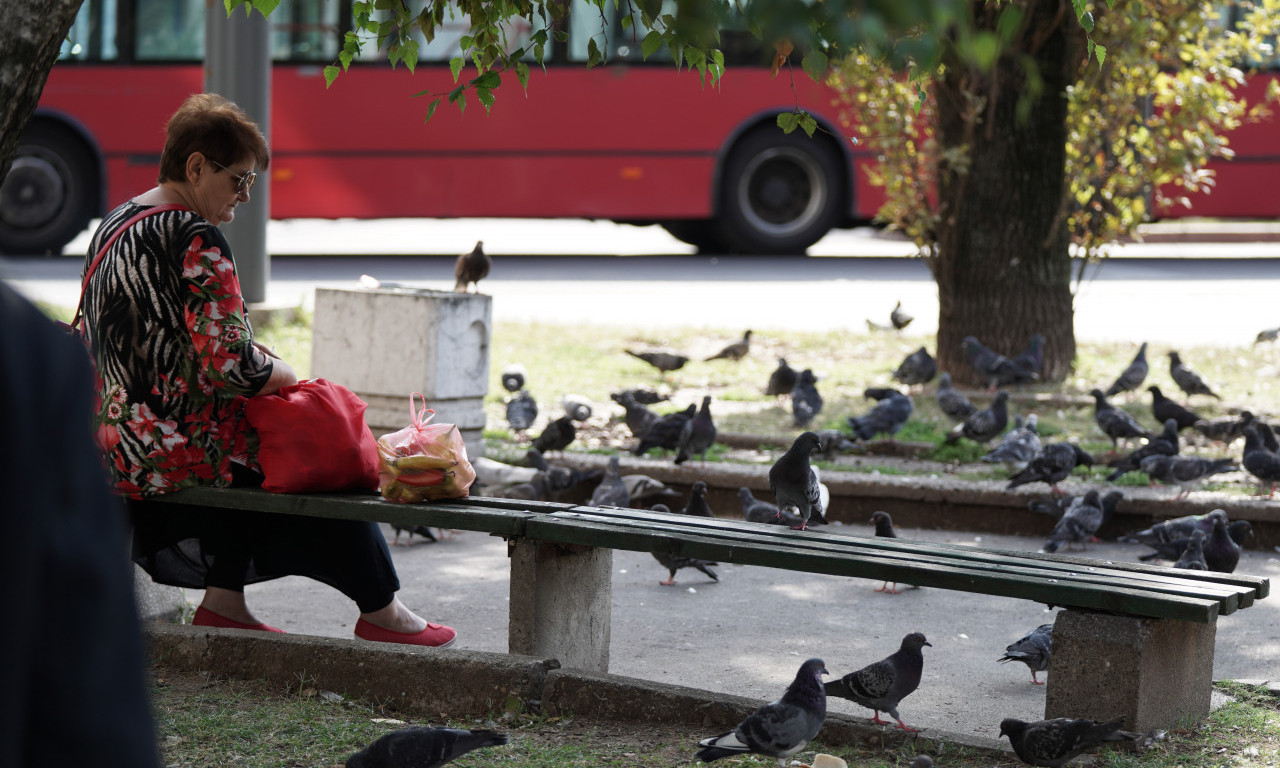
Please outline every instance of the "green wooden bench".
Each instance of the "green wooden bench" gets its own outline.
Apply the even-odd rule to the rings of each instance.
[[[374,494],[272,494],[261,490],[200,488],[160,497],[170,503],[479,531],[507,539],[511,561],[509,652],[557,659],[565,666],[599,672],[608,672],[612,550],[664,552],[715,561],[878,580],[1030,600],[1066,609],[1057,613],[1045,716],[1124,717],[1132,728],[1168,727],[1186,718],[1198,719],[1209,712],[1216,618],[1249,606],[1269,593],[1268,579],[1241,575],[1184,571],[1141,564],[832,533],[822,530],[794,531],[785,527],[644,511],[478,497],[430,504],[390,504]]]

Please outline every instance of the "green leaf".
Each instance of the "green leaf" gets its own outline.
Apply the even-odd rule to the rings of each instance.
[[[323,68],[323,72],[326,82],[326,88],[330,87],[341,71],[339,67],[335,65],[329,65]]]
[[[487,113],[489,111],[494,101],[494,95],[492,89],[480,87],[476,88],[476,94],[478,99],[485,108]]]
[[[475,42],[474,38],[469,35],[464,35],[459,40],[458,44],[460,50],[465,51],[474,46]]]
[[[647,60],[649,56],[656,52],[664,43],[663,35],[656,30],[652,30],[642,39],[641,48],[643,58]]]
[[[632,26],[632,20],[633,18],[631,14],[624,14],[621,19],[621,29],[625,31],[625,30],[629,30]]]
[[[1080,18],[1080,23],[1087,33],[1092,33],[1094,29],[1094,19],[1092,13],[1086,11]]]
[[[1107,52],[1107,48],[1100,44],[1095,45],[1095,53],[1098,59],[1099,67],[1101,69],[1105,63]]]
[[[498,72],[491,70],[485,72],[472,80],[471,84],[478,89],[484,88],[489,89],[497,88],[501,83],[501,78]]]
[[[515,62],[514,67],[517,78],[523,90],[527,90],[529,74],[529,66],[524,62],[519,60]]]
[[[464,60],[461,56],[451,58],[449,64],[450,69],[454,82],[456,83],[464,66]]]
[[[587,68],[595,66],[600,63],[602,59],[599,47],[594,37],[588,39],[588,49]]]
[[[402,46],[401,57],[405,64],[408,70],[412,73],[414,70],[418,60],[418,45],[416,41],[410,38]]]
[[[424,123],[429,122],[442,100],[440,96],[431,101],[428,107]]]
[[[818,82],[822,82],[826,75],[828,67],[828,57],[821,51],[813,50],[805,54],[802,60],[802,68],[812,79]]]
[[[260,12],[261,12],[264,17],[269,17],[279,4],[280,0],[252,0],[252,6]]]
[[[465,85],[459,85],[449,93],[448,98],[451,104],[457,105],[460,113],[464,113],[466,104],[465,91]]]
[[[799,117],[799,125],[811,139],[817,127],[816,119],[811,115],[804,113]]]
[[[354,58],[355,52],[349,49],[345,48],[340,52],[338,57],[344,71],[348,69]]]
[[[780,113],[777,117],[777,125],[786,133],[791,133],[798,127],[799,117],[798,113],[790,112],[792,113]]]

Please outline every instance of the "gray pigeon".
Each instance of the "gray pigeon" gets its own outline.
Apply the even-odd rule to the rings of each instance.
[[[1004,655],[996,661],[1003,663],[1018,661],[1024,663],[1030,670],[1033,684],[1038,685],[1045,684],[1036,678],[1036,673],[1046,671],[1048,667],[1052,648],[1052,624],[1042,624],[1007,647]]]
[[[793,422],[796,427],[807,427],[821,411],[823,406],[823,400],[816,387],[817,378],[811,369],[804,369],[799,375],[796,383],[791,393]]]
[[[1119,439],[1141,437],[1149,437],[1148,433],[1131,414],[1110,404],[1102,390],[1094,388],[1090,393],[1095,399],[1095,422],[1105,435],[1112,441],[1114,450]]]
[[[771,373],[765,389],[765,394],[771,396],[790,395],[798,380],[798,372],[789,366],[785,358],[779,357],[777,368]]]
[[[598,507],[610,507],[628,508],[631,503],[630,494],[619,473],[619,458],[616,454],[609,458],[605,472],[599,484],[593,492],[589,504]]]
[[[910,417],[914,408],[912,398],[892,388],[873,387],[864,390],[864,397],[875,399],[878,403],[862,416],[851,416],[846,419],[856,438],[863,441],[870,440],[880,434],[887,435],[890,440],[902,427]]]
[[[591,401],[583,395],[570,393],[566,394],[562,397],[562,405],[566,414],[575,421],[580,422],[585,422],[592,416],[593,408]]]
[[[951,430],[945,438],[946,442],[953,443],[963,437],[983,445],[1004,432],[1008,422],[1007,402],[1009,395],[1007,391],[1001,390],[996,395],[991,405],[975,412]]]
[[[1194,516],[1200,518],[1208,518],[1200,531],[1209,530],[1205,535],[1205,553],[1206,563],[1210,564],[1210,570],[1217,570],[1212,564],[1229,567],[1233,550],[1237,555],[1236,560],[1238,564],[1238,553],[1246,542],[1253,537],[1252,525],[1246,520],[1236,520],[1228,522],[1222,510],[1216,510],[1208,515]],[[1138,556],[1140,561],[1147,562],[1158,559],[1176,561],[1181,558],[1195,531],[1193,530],[1182,535],[1176,535],[1167,541],[1153,542],[1146,544],[1153,548],[1153,552]],[[1212,517],[1216,515],[1222,516],[1230,544],[1224,541],[1211,542],[1210,537],[1214,530],[1215,524]],[[1132,537],[1121,537],[1120,542],[1135,543]]]
[[[962,348],[971,367],[981,380],[987,384],[989,391],[993,391],[999,386],[1018,385],[1039,379],[1037,372],[986,347],[973,336],[967,336],[962,341]]]
[[[1112,459],[1106,464],[1114,470],[1106,476],[1106,481],[1113,482],[1128,472],[1138,470],[1142,460],[1149,456],[1158,455],[1172,456],[1179,454],[1180,446],[1177,422],[1171,418],[1164,421],[1164,429],[1161,434],[1150,437],[1146,443],[1125,456]]]
[[[688,363],[689,359],[686,355],[657,351],[636,352],[626,349],[626,353],[641,360],[656,368],[662,374],[678,370]]]
[[[1213,392],[1198,374],[1184,364],[1181,360],[1178,351],[1169,351],[1170,363],[1170,374],[1176,384],[1188,397],[1198,394],[1202,394],[1221,400],[1220,396]]]
[[[408,533],[406,546],[412,545],[413,534],[417,534],[433,543],[439,541],[429,526],[423,525],[402,526],[393,524],[392,527],[395,533],[393,541],[393,545],[398,545],[398,540],[402,531]]]
[[[1001,722],[999,735],[1008,737],[1016,755],[1026,764],[1046,768],[1057,768],[1078,755],[1095,748],[1106,742],[1132,741],[1140,738],[1140,734],[1122,730],[1124,723],[1123,717],[1103,724],[1095,720],[1063,718],[1030,722],[1007,717]]]
[[[1178,430],[1193,426],[1198,423],[1204,421],[1199,415],[1164,395],[1158,386],[1153,385],[1147,388],[1152,396],[1152,412],[1157,422],[1162,424],[1169,419],[1175,420]]]
[[[1178,484],[1181,489],[1174,499],[1180,499],[1188,496],[1194,486],[1207,477],[1216,474],[1235,471],[1239,469],[1230,458],[1214,459],[1180,455],[1172,456],[1156,455],[1147,457],[1140,462],[1139,469],[1153,481],[1158,481],[1164,484]]]
[[[1199,530],[1193,530],[1188,540],[1187,546],[1173,567],[1183,569],[1209,571],[1204,552],[1205,534]]]
[[[647,406],[670,400],[669,395],[638,387],[634,387],[615,394],[619,394],[626,393],[631,395],[637,403]]]
[[[1246,428],[1251,425],[1257,423],[1261,426],[1267,426],[1258,422],[1256,415],[1247,410],[1242,410],[1238,417],[1227,417],[1211,420],[1204,420],[1194,423],[1193,427],[1208,439],[1228,444],[1239,438],[1243,437]]]
[[[571,490],[582,483],[599,479],[603,473],[599,470],[589,470],[585,471],[556,465],[550,465],[536,448],[530,448],[526,453],[526,458],[530,466],[542,473],[544,477],[545,488],[550,498],[555,498],[564,493]]]
[[[699,741],[700,750],[694,756],[703,762],[710,762],[723,757],[752,753],[775,757],[780,768],[784,768],[787,759],[804,749],[822,727],[826,713],[826,697],[821,678],[827,671],[822,659],[812,658],[802,664],[795,678],[779,700],[759,707],[731,731]]]
[[[798,528],[803,521],[798,517],[786,512],[780,511],[777,506],[768,502],[755,498],[750,490],[745,487],[740,487],[738,493],[742,508],[744,520],[757,523],[787,525],[791,527]]]
[[[711,567],[719,563],[662,552],[652,552],[655,559],[669,570],[669,578],[665,581],[660,581],[659,584],[663,586],[673,586],[675,582],[675,577],[678,570],[685,568],[693,568],[705,574],[717,583],[718,577]],[[651,507],[652,511],[667,513],[671,511],[666,505],[656,504]]]
[[[1057,483],[1063,480],[1078,466],[1091,466],[1094,462],[1092,456],[1075,444],[1067,442],[1055,442],[1043,446],[1041,450],[1028,464],[1024,469],[1011,477],[1007,488],[1012,489],[1019,486],[1039,481],[1047,483],[1055,492],[1060,493]]]
[[[888,512],[881,511],[874,511],[869,521],[874,525],[874,535],[878,537],[891,538],[899,538],[893,525],[892,519]],[[875,589],[878,592],[887,592],[891,594],[897,594],[896,581],[891,588],[886,580],[880,588]]]
[[[388,733],[348,758],[345,768],[438,768],[466,753],[480,748],[508,744],[508,736],[489,730],[471,730],[437,727],[411,726]]]
[[[908,768],[934,768],[935,764],[932,758],[927,755],[916,755],[908,765]]]
[[[1169,560],[1175,560],[1181,555],[1182,545],[1178,546],[1176,550],[1169,547],[1171,543],[1188,539],[1194,530],[1199,530],[1207,535],[1213,531],[1215,518],[1221,517],[1227,523],[1227,513],[1220,508],[1204,514],[1183,516],[1160,521],[1145,529],[1122,536],[1117,540],[1123,543],[1142,544],[1158,551],[1153,555],[1143,559],[1154,559],[1159,556]]]
[[[1003,463],[1010,472],[1021,471],[1040,450],[1042,446],[1037,430],[1038,420],[1034,413],[1027,417],[1026,422],[1022,424],[1020,416],[1016,422],[1017,426],[1004,435],[1000,444],[980,459],[989,463]]]
[[[629,493],[631,504],[641,508],[659,502],[664,499],[671,500],[679,498],[681,494],[670,488],[660,481],[643,474],[628,474],[621,478]]]
[[[528,430],[536,420],[538,412],[536,400],[527,390],[518,390],[506,403],[506,415],[510,428],[516,431]]]
[[[1042,547],[1043,552],[1054,553],[1065,543],[1069,548],[1072,543],[1083,545],[1086,540],[1095,534],[1104,521],[1101,497],[1097,490],[1089,490],[1085,495],[1074,499],[1064,512]]]
[[[847,699],[874,711],[872,722],[882,725],[890,725],[887,721],[879,720],[879,712],[884,711],[896,720],[899,728],[906,731],[917,731],[904,724],[899,716],[897,708],[901,700],[916,690],[920,683],[923,667],[922,646],[931,646],[922,633],[912,633],[905,636],[898,651],[883,659],[825,684],[826,695]]]
[[[553,450],[562,451],[570,445],[576,437],[576,430],[572,418],[566,415],[549,422],[541,434],[533,440],[532,446],[544,454]]]
[[[1127,391],[1135,391],[1144,382],[1149,370],[1149,365],[1146,359],[1147,342],[1143,342],[1133,360],[1104,393],[1108,398]]]
[[[523,365],[519,363],[513,363],[506,366],[501,373],[501,381],[503,388],[510,392],[516,392],[523,388],[527,377],[527,372]]]
[[[1269,489],[1268,499],[1274,496],[1276,482],[1280,480],[1280,455],[1267,446],[1263,436],[1263,430],[1274,440],[1276,434],[1263,423],[1248,426],[1245,433],[1245,443],[1242,458],[1242,465],[1245,470],[1259,480],[1261,485]]]
[[[700,454],[705,465],[706,452],[715,441],[717,434],[717,430],[710,411],[711,395],[705,395],[702,401],[700,410],[690,419],[683,424],[681,432],[677,442],[677,453],[674,459],[676,465],[681,464],[695,454]]]
[[[468,292],[468,286],[474,285],[478,292],[478,282],[489,274],[492,263],[491,257],[484,252],[482,241],[477,241],[472,251],[458,256],[455,265],[455,292],[463,293]]]
[[[740,341],[728,345],[714,355],[706,358],[704,362],[723,359],[738,361],[749,353],[750,345],[750,339],[753,333],[751,330],[747,330]]]
[[[890,322],[895,329],[900,331],[904,329],[914,320],[914,317],[902,309],[901,301],[898,301],[890,314]]]
[[[822,506],[818,478],[811,470],[809,458],[819,445],[819,439],[814,432],[804,432],[796,438],[792,445],[771,467],[769,473],[770,487],[780,511],[793,508],[801,521],[800,530],[804,530],[809,522],[815,519],[821,520],[825,511]]]
[[[1238,564],[1242,548],[1229,534],[1225,516],[1216,518],[1213,523],[1213,528],[1203,545],[1203,555],[1208,570],[1225,573],[1233,573]]]
[[[941,411],[954,422],[962,422],[978,410],[963,394],[953,388],[949,372],[942,372],[935,395],[935,399]]]
[[[610,394],[613,400],[624,408],[625,412],[624,421],[633,437],[639,438],[643,436],[648,429],[659,418],[656,413],[637,401],[634,395],[630,390]]]
[[[651,449],[657,447],[674,450],[678,447],[679,440],[686,422],[694,417],[697,411],[697,405],[690,404],[686,409],[661,416],[651,424],[641,437],[633,453],[638,456],[642,456]]]
[[[846,435],[835,429],[821,429],[816,431],[820,443],[818,451],[825,458],[829,460],[839,453],[856,451],[858,447],[857,443],[849,439]]]
[[[698,480],[693,483],[690,490],[690,496],[685,506],[681,511],[684,514],[695,516],[709,517],[714,518],[715,516],[706,501],[705,496],[708,490],[708,486],[704,481]]]
[[[924,346],[921,347],[907,356],[892,374],[893,379],[907,386],[926,383],[931,380],[937,375],[938,369],[937,362]]]

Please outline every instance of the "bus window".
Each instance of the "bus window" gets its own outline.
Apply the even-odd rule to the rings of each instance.
[[[414,27],[413,36],[418,44],[417,59],[419,63],[447,63],[450,59],[461,56],[460,39],[471,32],[469,17],[451,6],[445,12],[442,23],[436,28],[434,38],[428,42],[418,28]],[[516,17],[503,24],[507,51],[514,51],[528,44],[535,27],[525,17]],[[386,60],[386,53],[378,48],[376,36],[361,34],[362,45],[359,60],[376,63]],[[422,9],[426,0],[410,0],[408,5],[412,13],[418,14]],[[371,17],[376,21],[384,21],[390,17],[385,11],[377,11]],[[552,46],[549,40],[544,49],[544,61],[550,61]],[[527,60],[534,61],[534,56],[528,55]]]
[[[279,5],[270,17],[272,57],[276,62],[317,62],[328,63],[336,59],[340,49],[343,31],[339,23],[340,4],[338,0],[311,0],[302,3],[297,0]]]
[[[116,0],[88,0],[82,7],[61,46],[58,57],[59,61],[107,61],[114,60],[119,56],[116,44],[118,7]]]
[[[204,57],[205,38],[204,31],[205,0],[136,0],[135,29],[136,59],[140,61],[202,61]]]

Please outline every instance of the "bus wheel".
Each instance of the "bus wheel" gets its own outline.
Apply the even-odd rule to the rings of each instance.
[[[696,247],[700,253],[720,253],[726,251],[715,222],[711,220],[703,220],[687,219],[685,220],[668,220],[661,223],[662,228],[678,240]]]
[[[842,173],[844,163],[836,149],[824,137],[811,138],[800,132],[786,134],[776,127],[771,126],[750,132],[734,147],[726,160],[721,189],[719,230],[731,252],[769,254],[800,253],[823,237],[840,219],[844,204]]]
[[[60,125],[45,123],[38,127],[34,121],[24,134],[9,172],[0,188],[0,253],[15,255],[60,254],[65,246],[86,228],[96,213],[97,166],[85,144]]]

